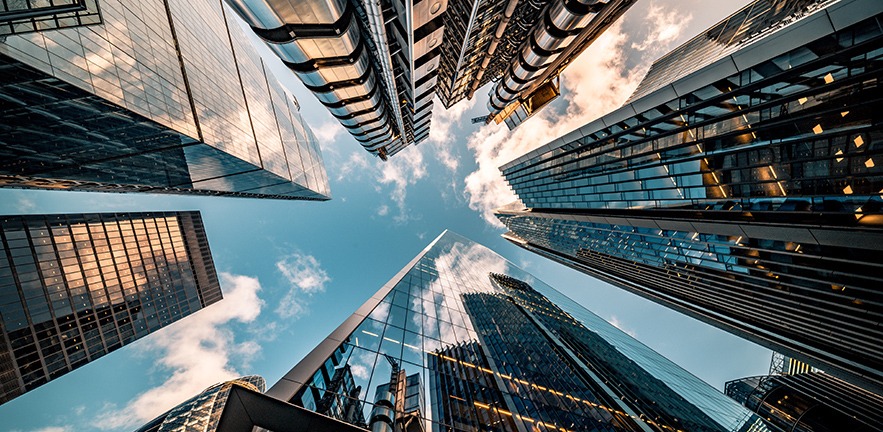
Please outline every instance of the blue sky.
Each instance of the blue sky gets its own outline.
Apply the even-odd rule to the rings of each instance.
[[[0,190],[0,214],[201,209],[226,299],[0,407],[0,431],[129,431],[213,383],[239,375],[260,374],[273,384],[445,228],[450,229],[486,245],[719,389],[726,380],[765,372],[769,363],[769,351],[510,245],[499,237],[503,230],[490,215],[493,208],[513,200],[496,167],[617,107],[633,90],[652,60],[736,10],[747,1],[713,2],[697,0],[641,0],[562,76],[564,96],[512,134],[504,127],[470,125],[468,118],[484,115],[487,88],[476,92],[476,99],[444,112],[436,102],[430,142],[406,149],[385,163],[368,155],[278,62],[276,75],[298,96],[304,117],[320,138],[334,199],[325,203],[182,196]]]

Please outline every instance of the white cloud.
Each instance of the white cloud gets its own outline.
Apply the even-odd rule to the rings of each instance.
[[[392,186],[391,197],[399,212],[393,219],[396,223],[404,223],[415,218],[406,204],[407,187],[414,184],[427,175],[422,150],[414,146],[410,146],[384,163],[379,167],[379,174],[376,179],[380,184]]]
[[[337,169],[338,174],[337,179],[339,182],[349,178],[351,181],[353,177],[358,178],[363,170],[367,169],[369,165],[369,155],[363,151],[360,150],[351,152],[349,156]]]
[[[444,109],[443,105],[438,101],[432,115],[432,123],[429,135],[428,142],[433,150],[435,158],[452,173],[455,173],[460,164],[459,156],[452,145],[457,135],[454,131],[464,124],[464,115],[475,106],[477,99],[474,98],[470,100],[461,100],[449,109]]]
[[[631,43],[631,48],[640,51],[649,51],[653,57],[657,56],[668,50],[668,46],[675,41],[679,39],[683,31],[692,19],[692,14],[685,14],[681,11],[670,9],[666,13],[666,8],[654,3],[649,6],[646,16],[647,24],[642,28],[649,29],[649,32],[643,41]]]
[[[65,426],[51,426],[33,430],[32,432],[74,432],[74,427],[67,425]]]
[[[251,277],[220,273],[224,299],[141,340],[137,346],[142,351],[159,354],[156,365],[172,373],[162,384],[138,395],[121,408],[109,404],[95,419],[94,424],[102,429],[130,429],[138,426],[202,391],[211,385],[240,375],[232,362],[246,363],[258,353],[260,347],[252,341],[238,342],[228,325],[233,322],[252,323],[260,313],[264,302],[257,296],[261,288],[258,280]]]
[[[17,200],[16,205],[17,210],[21,212],[29,212],[33,210],[37,207],[34,201],[28,197],[22,196]]]
[[[440,144],[452,144],[454,136],[452,132],[453,125],[462,125],[464,114],[476,105],[477,97],[470,100],[461,100],[449,109],[445,109],[440,101],[436,101],[432,116],[432,122],[428,139],[428,142]]]
[[[381,216],[385,216],[388,215],[389,211],[389,206],[384,204],[377,208],[377,215]]]
[[[302,296],[325,291],[325,284],[331,280],[327,273],[315,257],[300,252],[296,252],[277,261],[276,266],[278,271],[283,275],[290,285],[289,289],[277,308],[275,313],[284,318],[291,318],[299,315],[306,311],[306,303]]]
[[[333,144],[343,131],[343,127],[338,122],[328,121],[322,123],[315,127],[310,128],[316,137],[323,150],[327,148],[334,148],[328,144]]]
[[[522,126],[511,132],[502,124],[483,128],[469,138],[467,145],[474,152],[479,169],[465,177],[465,188],[470,208],[481,212],[486,222],[494,226],[501,225],[493,215],[493,210],[517,199],[501,176],[498,167],[548,142],[617,107],[633,91],[639,80],[637,74],[625,70],[623,50],[626,37],[618,24],[610,28],[564,71],[562,78],[563,94],[568,103],[565,113],[554,113],[549,109],[542,111]]]
[[[525,124],[511,132],[503,125],[485,127],[470,136],[467,145],[474,154],[479,168],[465,178],[465,193],[472,209],[480,212],[487,223],[500,228],[501,224],[493,215],[493,210],[517,199],[503,178],[498,167],[619,107],[636,88],[658,49],[668,49],[668,45],[678,38],[689,19],[666,13],[660,8],[654,6],[642,22],[651,29],[651,33],[638,47],[648,49],[653,46],[653,51],[639,52],[637,47],[628,52],[629,36],[622,28],[621,22],[614,24],[565,70],[561,78],[566,107],[562,114],[548,107],[533,117]],[[626,67],[630,56],[637,56],[639,67]]]
[[[607,321],[615,327],[634,338],[638,338],[636,334],[633,330],[626,328],[620,320],[615,315],[611,315]]]
[[[398,213],[392,217],[395,223],[403,223],[420,218],[412,214],[406,203],[407,197],[407,188],[425,177],[427,173],[422,147],[411,145],[384,162],[362,150],[353,151],[345,161],[337,167],[337,180],[350,182],[363,181],[373,181],[377,192],[382,193],[388,191]],[[388,210],[385,214],[379,214],[383,216],[389,214]],[[391,187],[391,189],[384,188],[384,186]]]

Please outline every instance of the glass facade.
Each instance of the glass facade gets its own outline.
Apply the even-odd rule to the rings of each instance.
[[[518,245],[849,380],[883,390],[883,330],[877,325],[883,318],[883,295],[879,289],[883,238],[883,174],[881,170],[880,71],[875,65],[883,58],[882,8],[880,2],[757,1],[708,32],[736,31],[727,41],[753,36],[720,56],[694,51],[696,40],[675,51],[682,58],[713,56],[706,65],[687,74],[676,61],[669,77],[664,68],[672,59],[664,56],[647,86],[660,76],[676,80],[561,138],[500,168],[523,204],[499,209],[498,216],[511,231],[505,237]]]
[[[103,22],[99,25],[8,36],[0,45],[0,94],[5,102],[0,108],[0,182],[2,186],[125,192],[186,193],[285,199],[326,200],[331,196],[318,142],[298,113],[299,107],[268,70],[235,19],[221,1],[152,0],[132,3],[120,0],[101,1]]]
[[[101,23],[100,9],[97,0],[2,0],[0,4],[0,37],[15,34],[28,33],[47,30],[97,24]]]
[[[239,386],[262,393],[266,388],[265,380],[259,376],[253,375],[238,378],[211,386],[198,395],[178,405],[135,431],[136,432],[214,432],[217,428],[222,413],[228,398],[232,386]]]
[[[775,431],[828,432],[843,431],[866,432],[879,431],[883,422],[883,397],[869,392],[821,372],[810,372],[790,375],[773,375],[744,378],[728,382],[726,386],[726,394],[765,419],[770,429]]]
[[[200,214],[196,212],[159,212],[155,213],[127,213],[55,215],[0,216],[2,251],[0,256],[0,403],[5,402],[220,300],[222,295]]]
[[[444,232],[266,394],[343,421],[377,431],[565,431],[590,430],[629,431],[766,431],[758,418],[721,393],[490,250],[456,234]]]

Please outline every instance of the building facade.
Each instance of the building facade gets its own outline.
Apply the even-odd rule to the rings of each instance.
[[[97,24],[81,11],[77,18],[50,19],[59,29],[41,23],[38,18],[27,18],[0,42],[0,186],[95,191],[202,194],[263,198],[329,200],[327,177],[317,139],[300,117],[298,103],[271,74],[232,12],[219,0],[102,0]]]
[[[765,420],[772,431],[798,431],[829,432],[842,431],[868,432],[879,431],[883,425],[883,397],[853,385],[823,372],[786,372],[774,375],[771,370],[771,375],[748,377],[727,382],[725,386],[726,394]]]
[[[710,386],[486,248],[448,231],[439,236],[322,343],[267,392],[267,396],[373,431],[523,431],[542,430],[567,431],[590,430],[625,431],[766,431],[758,418]],[[323,409],[317,399],[349,400],[342,405],[360,408],[361,417],[345,410]],[[346,376],[352,383],[342,387],[330,376]]]
[[[473,95],[478,88],[492,81],[497,83],[491,93],[490,115],[500,122],[516,113],[508,123],[512,128],[558,95],[557,75],[583,50],[633,4],[635,0],[610,0],[606,2],[591,0],[563,1],[473,0],[453,2],[445,0],[309,0],[295,3],[275,0],[226,0],[277,54],[365,149],[385,160],[409,145],[420,143],[428,137],[433,101],[436,95],[446,108]]]
[[[208,388],[201,393],[175,407],[139,428],[134,432],[214,432],[217,428],[220,418],[233,386],[238,386],[262,393],[266,390],[265,380],[260,376],[252,375],[242,377],[214,385]]]
[[[881,60],[883,3],[872,1],[784,1],[758,0],[658,61],[627,104],[621,108],[500,168],[521,201],[498,211],[498,217],[510,230],[504,236],[515,244],[860,385],[883,390],[883,327],[883,292],[879,291],[883,216],[883,129],[878,115],[883,105],[880,69],[875,66]]]
[[[220,300],[222,295],[202,221],[199,212],[157,212],[149,213],[61,214],[0,217],[2,248],[0,259],[0,402],[5,402],[189,315]]]
[[[13,0],[0,3],[0,37],[15,34],[20,34],[53,29],[97,24],[101,23],[100,9],[97,0],[65,0],[54,2],[36,2],[25,0]]]

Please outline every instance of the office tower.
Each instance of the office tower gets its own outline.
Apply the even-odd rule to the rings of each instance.
[[[596,38],[633,4],[635,0],[612,0],[605,2],[590,0],[564,1],[472,0],[457,2],[442,0],[308,0],[297,2],[269,0],[226,0],[275,52],[366,150],[385,160],[412,143],[416,144],[428,138],[433,99],[437,95],[446,108],[465,98],[471,98],[478,88],[493,80],[491,116],[497,115],[497,124],[516,111],[511,127],[533,113],[559,94],[557,75]]]
[[[7,35],[0,40],[0,186],[95,191],[194,194],[283,199],[329,200],[330,194],[318,142],[300,116],[298,103],[269,71],[233,14],[219,0],[101,0],[100,23],[90,22],[88,17],[48,19],[63,29],[43,25],[36,17],[26,21],[39,32]],[[93,0],[65,2],[96,5]]]
[[[7,0],[0,3],[0,38],[12,34],[21,34],[44,30],[96,24],[101,23],[100,9],[97,0],[67,0],[55,1]]]
[[[0,216],[2,251],[0,260],[0,404],[5,402],[189,315],[220,300],[222,295],[199,211],[176,212],[30,215],[24,216]]]
[[[239,386],[263,393],[267,384],[261,376],[251,375],[213,385],[194,397],[180,404],[141,427],[135,432],[215,432],[222,412],[225,406],[233,386]]]
[[[318,419],[322,415],[375,431],[511,431],[554,430],[559,432],[585,430],[628,431],[764,431],[761,421],[731,399],[485,247],[446,230],[427,247],[265,394],[291,404],[290,412],[309,410]],[[296,429],[255,421],[266,408],[253,407],[248,416],[224,413],[220,431],[250,430],[255,425],[279,432]],[[337,406],[359,407],[363,418],[348,411],[323,408],[326,400],[349,400]],[[344,387],[336,383],[335,377],[345,375],[354,382]],[[228,428],[227,422],[242,421],[254,421]],[[341,427],[315,430],[348,430]]]
[[[883,209],[883,167],[880,112],[883,107],[883,89],[880,85],[883,3],[876,1],[781,1],[757,0],[656,62],[629,102],[621,108],[501,167],[502,173],[522,202],[499,210],[498,217],[510,230],[505,236],[515,244],[850,381],[878,392],[883,388],[883,336],[880,279]]]
[[[803,431],[826,432],[845,431],[864,432],[879,431],[883,424],[883,397],[865,390],[832,376],[819,371],[803,372],[795,372],[771,370],[769,375],[748,377],[727,382],[725,386],[725,393],[765,420],[772,431]]]

